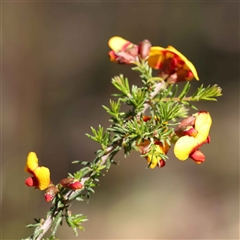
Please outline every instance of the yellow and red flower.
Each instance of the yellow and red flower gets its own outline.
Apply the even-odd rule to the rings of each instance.
[[[204,111],[200,111],[192,116],[196,119],[190,118],[189,117],[189,121],[183,120],[186,124],[184,130],[184,124],[180,123],[179,127],[177,129],[177,136],[182,135],[177,141],[174,147],[174,153],[175,155],[178,159],[183,161],[190,157],[191,158],[197,163],[201,163],[205,161],[205,157],[204,155],[199,149],[203,144],[208,143],[210,142],[210,138],[209,133],[212,122],[212,121],[211,117],[209,113]],[[181,128],[182,132],[181,134],[179,129]]]
[[[161,168],[161,167],[165,166],[165,161],[158,156],[161,154],[167,154],[168,151],[170,147],[165,141],[164,145],[163,143],[159,141],[155,141],[154,143],[155,147],[154,151],[152,152],[150,148],[150,141],[148,140],[144,140],[143,142],[137,145],[138,147],[138,151],[142,154],[147,154],[145,153],[151,152],[150,154],[145,157],[150,168],[152,169],[156,167],[157,166]]]
[[[160,76],[163,75],[162,77],[171,76],[171,80],[174,82],[180,82],[185,80],[189,81],[193,79],[199,80],[199,78],[196,70],[193,64],[186,57],[173,47],[171,46],[166,47],[168,48],[157,47],[159,46],[153,46],[150,51],[148,61],[149,66],[155,69],[157,69],[161,70]]]
[[[51,183],[50,178],[50,173],[49,168],[41,166],[43,167],[38,166],[38,160],[37,156],[35,152],[30,152],[28,155],[25,168],[25,171],[33,175],[33,176],[26,179],[25,184],[30,187],[34,187],[40,190],[44,190],[48,188]]]
[[[118,36],[114,36],[109,40],[108,44],[111,49],[112,49],[109,53],[110,60],[114,62],[119,63],[130,64],[135,62],[138,61],[140,55],[141,59],[145,59],[148,57],[150,50],[151,44],[148,40],[144,40],[140,43],[138,45],[134,44],[133,43]]]
[[[117,63],[122,63],[129,64],[135,62],[138,55],[138,46],[134,44],[129,41],[117,36],[115,36],[111,38],[108,43],[109,47],[112,49],[109,53],[110,60]]]

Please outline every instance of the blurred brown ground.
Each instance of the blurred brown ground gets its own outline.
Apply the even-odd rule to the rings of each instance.
[[[107,41],[111,36],[118,35],[137,43],[147,38],[155,45],[165,46],[172,45],[187,56],[197,67],[201,82],[192,81],[194,90],[201,84],[219,84],[223,89],[223,96],[216,102],[202,102],[197,105],[200,110],[210,111],[213,119],[213,125],[211,131],[211,144],[203,147],[207,160],[200,166],[189,160],[183,163],[179,161],[170,153],[166,167],[162,169],[146,170],[146,162],[135,153],[125,160],[122,153],[115,159],[120,162],[120,166],[113,166],[100,183],[89,203],[74,203],[72,210],[87,215],[90,220],[84,224],[86,232],[79,232],[78,238],[65,223],[56,236],[62,239],[239,239],[239,25],[239,2],[149,2],[2,2],[2,177],[2,239],[19,239],[29,236],[32,231],[23,227],[32,222],[34,217],[44,217],[51,204],[44,202],[43,193],[26,187],[23,183],[28,176],[23,170],[28,151],[37,151],[41,164],[50,168],[53,182],[58,182],[69,172],[77,171],[77,166],[70,163],[75,159],[92,161],[98,145],[85,137],[85,133],[90,132],[90,126],[108,126],[108,116],[100,105],[108,105],[111,93],[115,92],[111,83],[111,77],[123,72],[129,78],[131,83],[141,84],[136,74],[130,71],[130,67],[117,65],[109,62]]]

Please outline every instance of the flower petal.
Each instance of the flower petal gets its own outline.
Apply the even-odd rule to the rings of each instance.
[[[195,150],[197,151],[192,152],[189,157],[193,159],[197,164],[200,164],[205,161],[205,155],[199,150]]]
[[[34,177],[28,177],[25,182],[25,184],[29,187],[34,187],[38,186],[38,182],[36,178]]]
[[[35,152],[30,152],[28,155],[25,168],[24,170],[27,172],[32,173],[38,166],[38,160],[37,156]]]
[[[152,169],[156,167],[158,163],[158,162],[160,159],[154,155],[152,154],[151,154],[146,157],[148,164],[152,163],[151,164],[149,167]]]
[[[109,46],[114,52],[123,51],[128,47],[132,47],[134,44],[129,41],[122,38],[118,36],[115,36],[111,38],[110,39],[108,43]]]
[[[185,160],[189,157],[189,155],[198,145],[198,144],[194,137],[190,136],[183,136],[178,139],[174,147],[174,153],[177,159],[184,161]]]
[[[169,146],[166,142],[164,145],[161,142],[155,143],[155,152],[150,154],[146,157],[148,164],[152,163],[151,164],[149,167],[153,169],[154,168],[158,165],[160,167],[165,165],[165,161],[164,161],[157,155],[160,153],[165,154],[167,153],[169,149]],[[162,161],[164,162],[161,162]]]
[[[118,63],[117,62],[118,57],[113,50],[111,51],[109,51],[108,56],[109,54],[110,61]]]
[[[196,116],[196,119],[194,124],[197,131],[199,131],[199,128],[202,126],[200,125],[207,124],[211,126],[212,122],[211,116],[210,116],[209,112],[201,111],[193,115]]]
[[[41,190],[45,190],[50,184],[50,172],[48,168],[44,167],[37,167],[39,168],[35,169],[33,173],[36,178],[37,178],[38,182],[38,188]]]
[[[165,49],[169,50],[169,51],[174,53],[180,57],[182,61],[183,60],[184,61],[186,66],[185,65],[185,69],[186,67],[191,71],[193,75],[196,79],[196,80],[200,80],[199,79],[196,69],[192,63],[193,62],[191,62],[181,53],[173,47],[171,46],[169,46]]]
[[[148,62],[149,66],[155,69],[159,69],[160,68],[162,63],[164,59],[164,56],[162,50],[163,52],[164,48],[156,46],[152,47],[151,47],[148,59]]]
[[[212,122],[212,120],[210,114],[207,112],[200,112],[197,116],[196,120],[195,121],[195,128],[198,132],[197,136],[195,138],[198,143],[199,144],[203,144],[206,140],[208,137],[210,129]]]

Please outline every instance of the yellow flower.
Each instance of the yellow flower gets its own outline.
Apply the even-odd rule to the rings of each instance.
[[[138,46],[134,44],[129,41],[122,38],[118,36],[113,36],[108,42],[109,47],[113,50],[108,53],[111,61],[118,63],[127,63],[125,64],[133,63],[138,55]]]
[[[184,161],[185,160],[189,157],[191,158],[198,163],[200,163],[204,161],[205,160],[205,156],[201,153],[199,149],[201,145],[205,143],[209,143],[210,141],[209,133],[212,122],[211,115],[207,112],[202,111],[195,114],[194,115],[196,118],[193,126],[192,127],[196,130],[196,134],[192,134],[192,131],[189,131],[189,135],[186,135],[179,138],[176,143],[174,147],[174,153],[176,157],[180,160]],[[184,134],[188,133],[188,131],[185,131]]]
[[[34,186],[34,187],[39,189],[40,190],[44,190],[49,187],[50,183],[51,183],[50,178],[50,172],[48,168],[41,166],[43,167],[39,167],[38,164],[38,159],[35,152],[30,152],[28,155],[25,168],[25,171],[28,172],[34,176],[27,178],[27,180],[25,182],[26,185],[31,187]]]
[[[193,79],[199,80],[199,78],[196,70],[193,64],[186,57],[173,47],[171,46],[166,47],[168,48],[157,47],[159,46],[153,46],[150,51],[148,61],[149,66],[155,69],[160,69],[162,73],[166,74],[166,75],[170,76],[174,74],[176,75],[176,81],[178,82],[186,80],[189,81]]]
[[[166,154],[168,151],[170,147],[169,146],[166,142],[163,145],[161,142],[157,141],[156,140],[154,144],[155,146],[155,151],[152,153],[150,153],[145,157],[147,161],[150,168],[152,169],[156,167],[156,166],[161,167],[162,167],[165,165],[165,161],[159,157],[159,154]],[[141,154],[145,154],[151,150],[150,147],[150,141],[148,140],[144,140],[143,142],[138,145],[138,149]]]

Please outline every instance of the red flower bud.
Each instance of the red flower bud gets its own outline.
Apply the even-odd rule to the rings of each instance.
[[[150,121],[149,120],[153,117],[150,116],[143,115],[142,118],[144,122]]]
[[[149,55],[151,47],[151,45],[150,41],[146,40],[143,40],[140,44],[139,42],[139,47],[138,52],[140,56],[142,59],[146,59]]]
[[[82,189],[83,187],[83,186],[79,180],[72,178],[64,178],[66,179],[62,179],[61,182],[60,182],[63,187],[73,189],[73,190]]]
[[[74,189],[72,190],[82,189],[83,187],[83,185],[81,184],[82,183],[77,180],[69,184],[69,188]]]
[[[63,187],[68,188],[68,185],[75,180],[73,179],[75,178],[64,178],[66,179],[62,179],[60,182],[60,183]]]
[[[49,193],[45,193],[44,197],[45,197],[46,202],[48,202],[52,201],[55,196],[53,196]]]
[[[48,202],[52,201],[55,196],[59,191],[57,187],[53,185],[54,186],[50,186],[49,189],[48,187],[44,196],[46,201]]]
[[[166,162],[165,161],[161,159],[158,164],[158,167],[161,168],[165,166]]]

